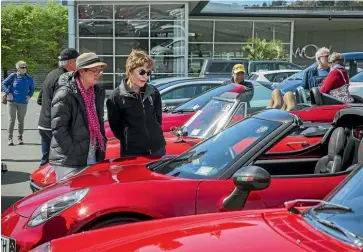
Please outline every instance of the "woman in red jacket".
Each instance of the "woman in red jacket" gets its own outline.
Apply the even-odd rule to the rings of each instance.
[[[328,61],[331,66],[331,70],[325,80],[323,82],[319,92],[323,93],[328,94],[333,96],[339,100],[345,103],[349,103],[354,101],[354,100],[349,93],[349,79],[348,74],[344,66],[344,57],[342,54],[334,52],[329,57],[329,61]]]

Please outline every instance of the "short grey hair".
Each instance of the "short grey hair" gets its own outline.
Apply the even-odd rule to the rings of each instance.
[[[21,61],[18,61],[15,65],[16,69],[19,69],[20,67],[25,65],[26,66],[27,65],[25,61],[19,60]]]
[[[329,56],[328,62],[331,63],[337,63],[341,65],[344,65],[344,55],[340,53],[334,52]]]
[[[318,63],[318,58],[322,56],[327,54],[328,55],[330,54],[330,50],[328,48],[324,47],[320,48],[316,51],[315,58],[316,56],[316,60]]]
[[[69,65],[70,61],[68,60],[62,60],[58,62],[58,66],[61,67],[67,67]]]

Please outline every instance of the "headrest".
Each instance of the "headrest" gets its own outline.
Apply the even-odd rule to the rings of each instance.
[[[296,102],[295,97],[292,92],[286,92],[283,98],[283,103],[284,101],[283,107],[280,109],[287,111],[291,111],[296,109]]]
[[[335,129],[332,134],[329,141],[328,151],[328,155],[332,157],[336,155],[340,155],[342,151],[343,151],[345,146],[346,136],[345,130],[343,127],[339,127]]]
[[[282,106],[282,95],[281,90],[277,89],[274,89],[271,93],[271,99],[267,107],[265,108],[273,108],[280,109]]]
[[[304,88],[302,87],[298,87],[295,92],[296,94],[296,102],[297,104],[302,103],[307,103],[307,96]]]
[[[313,87],[312,89],[311,87],[310,94],[311,103],[312,105],[316,105],[320,106],[324,104],[323,103],[322,96],[320,91],[317,87]]]

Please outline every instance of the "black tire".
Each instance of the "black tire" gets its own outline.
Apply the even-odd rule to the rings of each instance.
[[[143,220],[132,217],[112,217],[112,218],[104,220],[97,222],[86,229],[89,230],[87,231],[92,230],[108,227],[119,225],[127,224],[141,221]]]

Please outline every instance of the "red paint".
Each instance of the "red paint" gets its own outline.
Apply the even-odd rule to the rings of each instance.
[[[233,252],[248,251],[254,252],[269,251],[307,251],[316,252],[325,251],[329,252],[342,251],[359,251],[359,249],[348,245],[321,232],[311,226],[299,215],[289,214],[286,209],[273,209],[269,210],[242,211],[194,216],[138,223],[97,230],[65,237],[51,241],[51,252],[70,251],[86,251],[91,252],[106,251],[110,252],[127,251],[161,251],[229,251]]]

